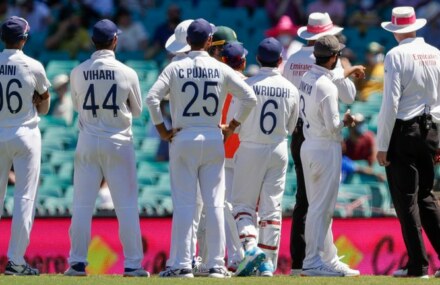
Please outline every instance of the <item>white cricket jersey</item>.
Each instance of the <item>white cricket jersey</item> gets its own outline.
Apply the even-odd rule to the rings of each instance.
[[[0,141],[6,141],[18,136],[24,135],[27,129],[37,127],[39,120],[38,114],[35,105],[31,102],[35,91],[40,94],[45,93],[50,86],[44,69],[41,63],[25,55],[21,50],[15,49],[5,49],[0,54]]]
[[[385,58],[385,72],[383,98],[378,120],[378,126],[377,145],[379,151],[388,151],[389,144],[396,119],[409,120],[424,113],[427,105],[427,113],[430,106],[435,106],[438,99],[438,94],[440,90],[440,53],[438,49],[426,43],[423,38],[410,38],[401,41],[398,46],[389,51]]]
[[[240,107],[235,117],[238,122],[242,122],[247,116],[256,103],[255,95],[253,91],[240,77],[235,71],[228,66],[209,56],[208,52],[202,51],[191,51],[186,58],[170,63],[163,71],[156,82],[149,91],[146,101],[148,105],[152,121],[156,126],[164,121],[160,109],[160,102],[165,95],[170,93],[170,106],[173,128],[182,128],[199,127],[218,128],[221,116],[221,112],[227,93],[231,93],[240,100]]]
[[[135,71],[117,60],[115,58],[114,52],[110,50],[98,50],[92,54],[91,58],[87,60],[72,70],[71,75],[71,92],[74,109],[79,113],[79,128],[81,132],[100,137],[114,139],[120,141],[132,141],[132,117],[138,117],[142,110],[142,102],[138,77]]]
[[[314,47],[312,46],[305,46],[295,53],[291,55],[285,64],[283,72],[283,76],[291,82],[298,88],[301,81],[302,76],[315,64],[315,58],[313,53]],[[338,89],[338,94],[339,98],[342,102],[346,104],[350,104],[354,102],[356,94],[356,89],[354,84],[349,78],[345,78],[344,74],[344,70],[341,63],[339,59],[334,70],[330,71],[331,79]]]
[[[300,109],[301,117],[304,122],[303,131],[306,140],[319,140],[342,141],[341,131],[343,123],[340,119],[338,108],[338,90],[336,86],[331,80],[332,76],[330,70],[314,64],[311,69],[304,75],[298,89],[300,96]]]
[[[251,142],[265,144],[274,144],[279,143],[287,139],[287,135],[293,132],[297,122],[299,106],[299,97],[297,88],[283,77],[277,68],[262,67],[256,75],[249,78],[245,81],[253,88],[257,98],[257,104],[248,117],[241,125],[239,134],[241,142]]]

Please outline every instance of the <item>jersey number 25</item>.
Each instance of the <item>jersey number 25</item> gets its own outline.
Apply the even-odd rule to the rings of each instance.
[[[214,101],[214,107],[212,111],[205,106],[203,106],[203,110],[206,115],[211,117],[216,115],[218,107],[219,101],[218,96],[214,93],[209,93],[208,88],[211,87],[216,87],[218,83],[213,81],[204,81],[203,100],[205,101],[209,99],[213,99],[210,101]],[[183,117],[195,117],[200,116],[200,112],[190,112],[190,109],[197,99],[198,97],[199,91],[198,87],[196,83],[191,81],[187,81],[189,82],[184,83],[181,91],[186,93],[189,86],[191,86],[194,92],[192,98],[188,104],[185,108],[183,112]]]

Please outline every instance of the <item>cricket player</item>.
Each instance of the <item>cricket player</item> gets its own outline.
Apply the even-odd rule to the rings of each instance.
[[[282,63],[282,44],[274,38],[266,38],[258,45],[257,59],[261,66],[259,73],[245,80],[253,89],[257,97],[257,106],[239,128],[240,145],[235,157],[232,197],[233,213],[236,220],[239,234],[246,252],[246,257],[237,270],[237,276],[248,276],[257,268],[261,276],[271,277],[276,269],[280,239],[282,213],[281,204],[284,192],[288,158],[287,135],[291,133],[295,127],[298,119],[299,101],[298,90],[282,76],[277,67]],[[256,224],[256,213],[257,203],[260,220],[258,234]]]
[[[304,174],[307,198],[309,205],[305,225],[306,256],[303,262],[303,269],[301,275],[308,276],[348,276],[359,275],[358,272],[351,272],[337,262],[338,258],[336,248],[333,244],[333,239],[331,227],[332,216],[334,211],[339,185],[342,155],[341,146],[342,137],[341,130],[344,126],[350,126],[354,121],[348,110],[341,122],[338,107],[338,89],[332,81],[332,75],[331,71],[335,68],[343,46],[334,35],[327,35],[318,39],[314,45],[314,54],[316,62],[309,71],[305,73],[299,86],[300,99],[302,103],[300,112],[304,123],[303,128],[305,140],[301,148],[301,157]]]
[[[304,140],[303,129],[303,121],[301,111],[298,124],[293,133],[290,148],[294,160],[297,182],[296,203],[292,215],[293,223],[292,221],[290,248],[292,261],[291,275],[300,275],[305,255],[305,243],[304,236],[305,220],[308,209],[308,203],[306,193],[303,170],[301,161],[300,152],[301,146]],[[307,45],[302,47],[299,51],[291,55],[284,67],[283,75],[298,88],[303,76],[312,66],[315,62],[315,58],[313,54],[314,44],[317,39],[325,35],[335,35],[341,32],[343,28],[334,25],[327,13],[310,13],[308,20],[308,25],[300,28],[298,31],[298,36],[307,41]],[[362,78],[364,77],[364,66],[353,66],[344,69],[338,59],[335,69],[331,71],[331,79],[338,89],[338,96],[341,101],[346,104],[350,104],[354,102],[356,91],[354,83],[348,77],[352,75]],[[339,259],[333,261],[342,264]],[[301,107],[303,102],[301,101]]]
[[[7,187],[8,175],[12,165],[14,166],[16,181],[14,192],[14,204],[11,235],[7,255],[8,261],[5,271],[5,275],[39,275],[39,271],[29,266],[24,259],[24,255],[29,242],[34,217],[37,189],[39,181],[41,157],[41,135],[38,126],[39,114],[47,114],[50,102],[50,95],[47,88],[51,87],[41,63],[25,55],[22,50],[26,42],[30,28],[28,22],[22,18],[14,16],[5,20],[1,26],[1,40],[5,43],[5,48],[0,54],[0,168],[0,214],[3,213],[3,203]]]
[[[237,228],[232,211],[232,188],[234,176],[234,156],[239,147],[240,142],[238,133],[233,133],[225,142],[224,146],[225,150],[225,182],[226,188],[225,213],[226,246],[228,253],[228,270],[235,272],[244,257],[244,252],[237,230]],[[246,77],[243,73],[246,67],[246,56],[248,52],[244,47],[242,43],[236,41],[234,42],[226,43],[223,48],[222,55],[222,61],[236,71],[236,72],[242,79],[246,79]],[[232,119],[238,106],[237,100],[233,98],[233,94],[228,94],[222,111],[222,119],[221,123],[225,124]]]
[[[206,210],[206,241],[209,254],[206,262],[209,269],[209,277],[222,278],[231,277],[224,266],[225,245],[224,218],[223,208],[225,195],[224,174],[224,158],[223,139],[228,137],[246,118],[256,103],[255,95],[251,88],[229,67],[213,58],[206,52],[212,42],[213,26],[204,19],[196,19],[187,29],[187,40],[192,49],[186,58],[172,63],[165,68],[147,95],[147,102],[152,120],[162,138],[170,141],[170,166],[171,188],[174,209],[173,216],[173,231],[176,255],[174,264],[161,277],[193,277],[191,266],[191,246],[193,223],[196,207],[197,185],[199,185],[204,206]],[[222,105],[228,92],[239,98],[241,106],[236,115],[228,124],[221,129],[219,127]],[[169,92],[173,129],[169,130],[165,127],[160,109],[160,100]]]
[[[124,251],[124,276],[141,277],[148,277],[149,273],[142,268],[143,253],[137,204],[138,190],[132,132],[131,130],[132,118],[140,115],[142,108],[142,102],[138,78],[135,71],[115,59],[114,51],[118,41],[118,28],[112,21],[105,19],[94,24],[92,40],[97,49],[90,58],[72,70],[71,75],[71,91],[74,108],[79,114],[79,136],[76,150],[74,168],[74,193],[70,234],[71,248],[68,260],[70,266],[64,274],[70,276],[86,276],[87,254],[91,236],[91,220],[101,180],[105,178],[109,187],[119,224],[119,234]]]
[[[226,246],[228,254],[228,270],[235,271],[242,258],[241,248],[241,244],[236,236],[236,226],[232,214],[230,205],[225,199],[225,228]],[[209,272],[209,269],[203,261],[207,259],[208,254],[206,240],[206,225],[205,212],[203,208],[203,203],[199,203],[198,213],[200,222],[197,231],[198,253],[197,262],[195,262],[194,272],[195,276],[207,276]],[[212,57],[224,63],[223,51],[225,46],[229,43],[234,43],[238,42],[236,32],[228,26],[217,26],[212,38],[212,42],[208,52]],[[225,143],[225,156],[226,154],[225,167],[226,199],[228,199],[228,193],[231,192],[229,187],[231,185],[232,173],[232,163],[229,163],[228,156],[231,156],[231,144],[236,143],[237,134],[232,134],[230,138]],[[227,111],[230,105],[230,102],[233,96],[228,94],[225,101],[222,111],[222,118],[221,123],[224,124],[226,119]],[[243,73],[238,73],[241,78]]]

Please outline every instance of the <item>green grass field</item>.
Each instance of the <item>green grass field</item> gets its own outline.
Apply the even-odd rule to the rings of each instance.
[[[94,275],[86,277],[65,277],[61,275],[42,275],[38,277],[18,277],[6,276],[0,275],[0,285],[87,285],[142,285],[171,284],[175,285],[186,284],[196,285],[201,284],[232,284],[267,285],[299,284],[303,285],[342,285],[346,284],[367,285],[420,284],[439,284],[439,278],[422,279],[410,278],[401,278],[399,279],[387,276],[365,276],[349,278],[321,278],[278,276],[270,279],[266,278],[247,277],[245,278],[234,278],[221,280],[209,278],[179,279],[172,278],[166,279],[159,278],[156,276],[148,279],[144,278],[125,278],[115,275]]]

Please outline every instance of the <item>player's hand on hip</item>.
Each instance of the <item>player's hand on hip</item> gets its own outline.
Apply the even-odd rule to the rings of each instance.
[[[218,126],[222,129],[221,130],[223,135],[223,142],[226,142],[229,137],[233,134],[234,130],[231,128],[230,128],[228,124],[222,124]]]
[[[182,129],[180,128],[174,128],[170,130],[166,128],[165,124],[163,123],[161,123],[155,126],[162,140],[168,141],[171,142],[176,134]]]
[[[43,101],[44,101],[43,97],[36,91],[35,90],[32,98],[32,101],[34,105],[38,105]]]
[[[181,129],[182,128],[174,128],[170,130],[165,131],[167,132],[162,134],[161,135],[161,139],[169,142],[173,142],[172,141],[175,136]]]
[[[376,157],[379,164],[379,165],[384,166],[385,166],[385,167],[390,165],[390,161],[387,160],[387,152],[385,151],[378,151]]]

